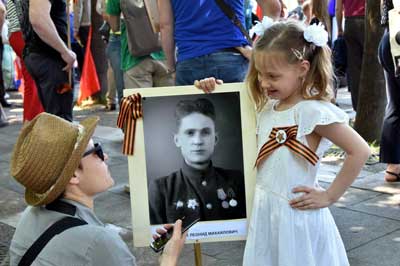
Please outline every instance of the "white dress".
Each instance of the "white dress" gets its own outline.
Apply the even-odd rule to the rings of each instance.
[[[281,146],[273,151],[258,167],[253,207],[245,249],[243,265],[248,266],[338,266],[349,265],[345,249],[343,243],[332,216],[328,208],[307,211],[297,210],[290,207],[288,200],[300,196],[291,192],[294,187],[301,185],[313,187],[320,187],[316,176],[319,162],[314,166],[304,158],[296,154],[285,146]],[[297,140],[307,146],[306,135],[312,133],[316,125],[327,125],[333,123],[348,123],[348,117],[343,111],[331,103],[313,100],[305,100],[298,103],[289,109],[282,111],[276,111],[274,107],[278,101],[270,100],[258,117],[257,122],[258,150],[268,141],[272,128],[298,125]],[[318,147],[316,154],[321,158],[324,152],[331,144],[327,139],[322,138]]]

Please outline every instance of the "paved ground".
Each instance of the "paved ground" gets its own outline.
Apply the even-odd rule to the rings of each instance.
[[[345,244],[351,266],[400,266],[400,184],[388,184],[383,181],[384,165],[376,164],[365,166],[363,171],[351,187],[341,199],[330,208],[333,214]],[[95,210],[102,220],[126,229],[125,240],[137,258],[139,265],[157,265],[157,256],[148,248],[136,248],[132,246],[130,203],[129,195],[122,190],[128,179],[127,160],[120,152],[122,141],[121,131],[115,127],[117,112],[105,112],[103,107],[96,106],[88,110],[75,110],[74,117],[79,120],[91,114],[95,114],[101,117],[100,125],[95,133],[95,139],[103,144],[110,157],[109,164],[113,175],[116,180],[116,186],[109,191],[98,196],[95,202]],[[0,256],[0,266],[8,265],[6,256],[10,241],[20,213],[26,206],[23,199],[23,189],[9,175],[9,165],[12,148],[21,127],[21,114],[20,101],[14,92],[11,97],[16,106],[11,109],[5,109],[11,123],[8,127],[0,128]],[[222,243],[202,244],[203,265],[241,265],[244,246],[244,241],[228,243]],[[328,186],[340,168],[340,161],[325,158],[319,173],[322,186]],[[354,117],[350,107],[350,99],[346,89],[340,89],[338,97],[339,106]],[[187,245],[179,265],[194,265],[193,246]]]

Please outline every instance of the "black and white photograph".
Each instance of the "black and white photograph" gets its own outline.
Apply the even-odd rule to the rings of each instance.
[[[148,193],[150,221],[151,225],[170,223],[183,218],[193,220],[198,218],[202,221],[229,220],[246,218],[246,200],[244,179],[241,117],[239,91],[226,93],[151,97],[143,97],[143,123]]]
[[[251,214],[256,172],[254,166],[257,154],[255,127],[255,114],[252,106],[251,97],[243,83],[221,84],[216,92],[205,94],[194,86],[181,86],[156,88],[128,89],[124,91],[125,96],[140,94],[140,105],[142,109],[142,116],[135,121],[134,153],[128,157],[129,183],[131,196],[132,226],[135,246],[148,246],[161,224],[171,223],[178,219],[183,219],[183,226],[198,220],[188,231],[187,238],[188,243],[245,240],[247,235],[248,219]]]

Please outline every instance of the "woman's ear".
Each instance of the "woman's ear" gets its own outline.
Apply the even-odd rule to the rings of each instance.
[[[79,166],[75,171],[72,177],[69,182],[69,184],[74,185],[75,185],[79,184],[80,180],[80,177],[79,179],[81,172],[82,174],[82,171]]]
[[[69,184],[74,185],[80,184],[79,183],[79,178],[74,175],[71,179],[70,178]]]

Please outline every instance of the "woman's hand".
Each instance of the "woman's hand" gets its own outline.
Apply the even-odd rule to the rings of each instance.
[[[215,79],[214,77],[210,77],[210,78],[201,79],[199,82],[199,80],[195,80],[194,85],[196,87],[199,89],[203,90],[206,93],[211,93],[215,88],[217,84],[219,85],[223,84],[223,81],[219,79]]]
[[[160,265],[163,266],[173,266],[177,265],[178,260],[186,239],[187,233],[182,234],[182,222],[179,218],[175,223],[174,225],[170,224],[168,225],[164,225],[164,229],[157,229],[157,233],[161,234],[166,232],[169,228],[173,227],[173,233],[172,237],[167,243],[165,246],[163,253],[160,259]]]
[[[290,206],[295,209],[304,210],[317,209],[326,207],[330,206],[333,202],[330,197],[327,191],[320,189],[303,186],[298,186],[300,187],[296,187],[291,191],[294,193],[298,193],[302,192],[305,193],[301,196],[293,199],[289,201]]]

